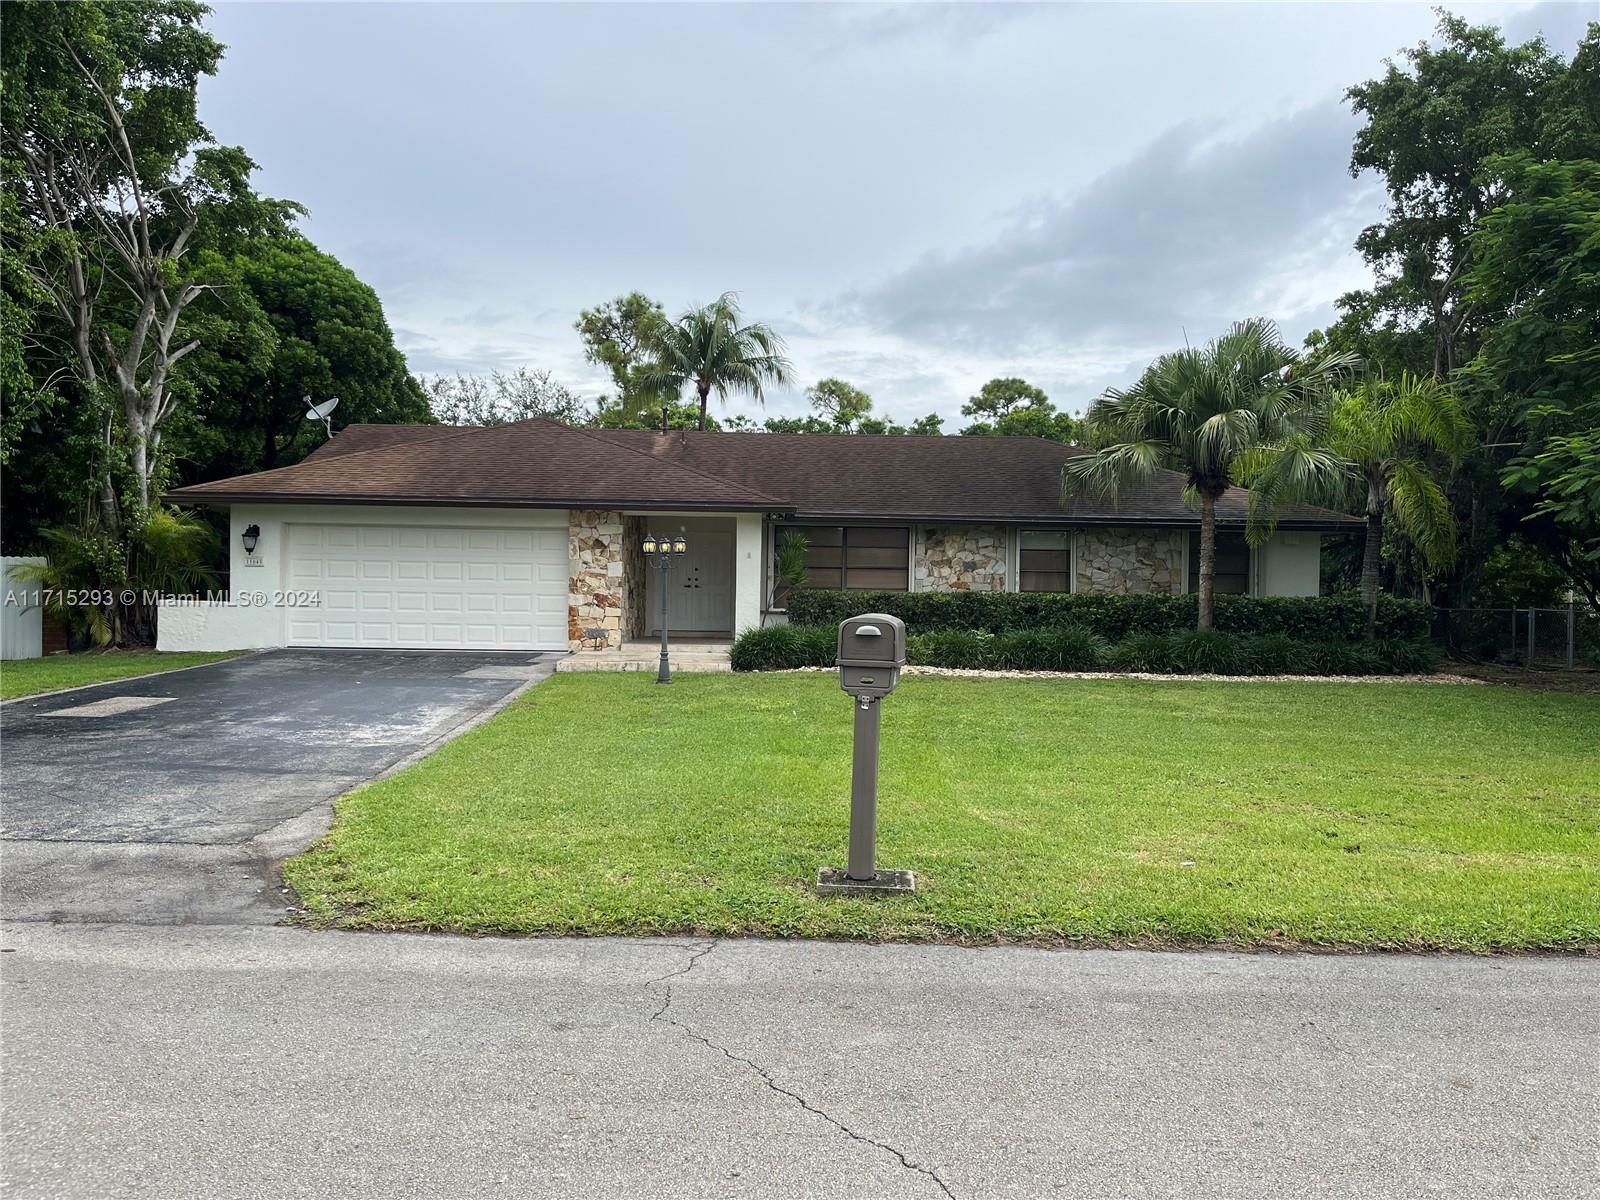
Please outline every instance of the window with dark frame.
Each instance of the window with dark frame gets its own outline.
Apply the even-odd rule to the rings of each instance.
[[[803,534],[808,539],[806,587],[820,589],[902,591],[909,590],[910,527],[782,525],[779,532],[790,530]]]
[[[1019,551],[1019,590],[1025,592],[1071,592],[1071,531],[1039,531],[1025,530],[1020,532]]]
[[[1249,595],[1250,591],[1250,548],[1243,534],[1218,532],[1216,536],[1216,556],[1214,586],[1215,594]],[[1199,591],[1199,533],[1195,531],[1189,534],[1189,555],[1188,586],[1191,594]]]

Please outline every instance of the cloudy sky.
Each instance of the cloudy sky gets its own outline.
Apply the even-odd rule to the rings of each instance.
[[[1424,4],[786,5],[693,4],[223,3],[210,21],[229,53],[202,95],[202,114],[222,142],[242,144],[261,165],[259,187],[309,206],[308,235],[375,287],[414,372],[476,372],[521,366],[548,369],[585,394],[605,388],[571,328],[579,309],[636,288],[676,311],[726,290],[786,336],[802,383],[836,374],[868,389],[882,411],[905,419],[933,410],[955,418],[962,400],[993,375],[1024,375],[1072,411],[1183,339],[1203,340],[1244,315],[1272,316],[1293,339],[1330,319],[1332,299],[1367,278],[1350,243],[1379,210],[1377,184],[1346,172],[1355,121],[1340,98],[1345,87],[1380,72],[1383,58],[1430,35],[1435,17]],[[1538,31],[1568,54],[1596,7],[1590,2],[1453,6],[1520,39]],[[768,397],[768,412],[803,411],[799,392]]]

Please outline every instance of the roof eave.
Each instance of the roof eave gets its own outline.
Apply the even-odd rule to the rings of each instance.
[[[550,498],[464,497],[328,494],[299,493],[291,495],[247,491],[199,492],[188,489],[176,489],[163,495],[163,500],[172,503],[218,507],[247,503],[258,504],[490,508],[565,509],[623,509],[653,511],[754,512],[790,515],[794,508],[774,501],[709,502],[627,498]]]

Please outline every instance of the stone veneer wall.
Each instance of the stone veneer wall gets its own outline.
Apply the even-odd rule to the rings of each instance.
[[[1184,555],[1187,535],[1184,531],[1115,527],[1082,529],[1078,532],[1076,589],[1081,592],[1107,592],[1116,594],[1181,593],[1184,589]]]
[[[624,521],[620,512],[599,510],[570,510],[569,515],[569,649],[594,648],[598,643],[584,640],[584,629],[603,628],[606,632],[605,647],[620,647],[623,639],[622,616],[628,605],[628,580],[624,568]]]
[[[927,526],[918,528],[914,550],[914,591],[1004,591],[1007,587],[1007,529],[1003,526]]]
[[[646,531],[645,518],[638,516],[628,516],[623,523],[624,546],[623,551],[625,594],[624,616],[622,632],[625,638],[644,637],[648,628],[648,620],[646,615],[648,566],[642,547],[643,536]]]

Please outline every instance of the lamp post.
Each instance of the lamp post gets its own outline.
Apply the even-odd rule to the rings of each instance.
[[[681,534],[673,538],[659,538],[646,532],[641,546],[647,559],[652,560],[659,571],[660,615],[661,648],[657,684],[666,684],[671,682],[668,635],[668,581],[670,568],[675,555],[680,558],[687,550],[686,540]]]

